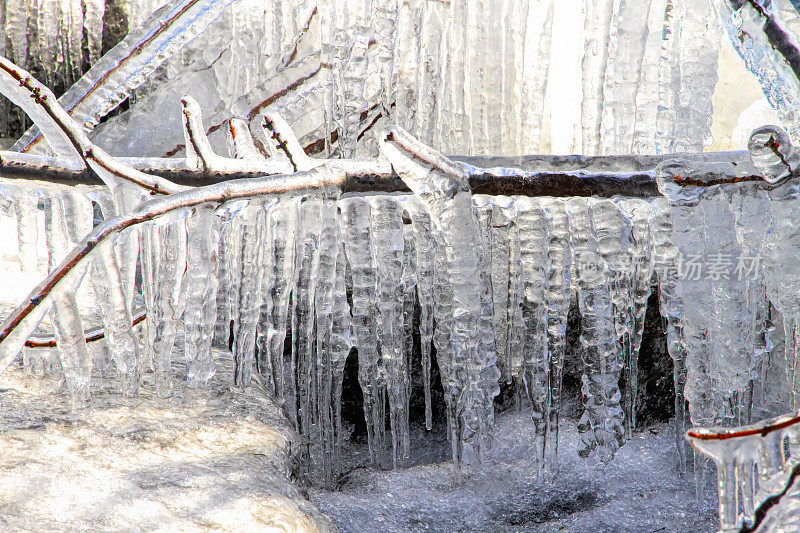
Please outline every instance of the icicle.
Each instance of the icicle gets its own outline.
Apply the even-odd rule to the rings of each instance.
[[[448,6],[442,3],[432,4],[427,2],[422,9],[422,24],[418,60],[416,64],[418,94],[417,117],[414,130],[422,141],[435,146],[443,146],[449,140],[440,132],[444,125],[443,95],[447,89],[444,80],[446,69],[446,45],[447,33],[441,30],[446,27],[446,21]],[[400,92],[398,103],[398,114],[402,115],[404,111],[400,106],[403,97],[406,66],[401,64],[399,76]],[[400,125],[405,128],[401,119]]]
[[[501,99],[500,109],[502,113],[501,149],[505,155],[514,155],[522,153],[519,146],[521,130],[521,119],[518,109],[518,103],[522,101],[522,71],[524,58],[523,53],[525,42],[524,36],[526,27],[527,12],[530,6],[530,2],[518,2],[514,0],[503,0],[501,15],[502,19],[500,33],[503,37],[501,45],[502,58],[500,62],[502,71],[501,76],[502,85],[498,94]]]
[[[491,229],[489,241],[485,241],[491,252],[491,264],[490,268],[491,276],[492,298],[494,306],[493,319],[496,336],[496,348],[503,378],[509,384],[512,380],[512,363],[511,359],[509,331],[511,266],[510,261],[511,231],[510,227],[514,216],[515,205],[513,199],[503,196],[494,196],[492,200]]]
[[[548,292],[547,296],[548,314],[548,353],[550,361],[550,408],[547,432],[548,440],[545,445],[545,468],[555,473],[557,466],[559,415],[561,407],[563,369],[566,350],[566,332],[568,313],[572,294],[570,286],[572,275],[571,253],[569,239],[569,223],[565,204],[561,199],[544,202],[544,209],[550,221],[548,251]]]
[[[231,336],[231,323],[234,319],[241,282],[241,271],[242,267],[240,259],[242,242],[240,212],[246,204],[242,202],[230,202],[218,210],[220,228],[219,257],[219,284],[217,298],[216,321],[213,340],[214,345],[228,350],[233,340]]]
[[[103,17],[105,10],[105,0],[83,0],[84,17],[83,20],[83,31],[86,37],[86,41],[84,45],[89,66],[94,65],[100,56],[102,49]]]
[[[336,443],[334,457],[334,471],[338,472],[340,468],[338,453],[342,446],[345,433],[342,422],[341,405],[343,384],[346,361],[352,347],[351,332],[351,313],[350,306],[347,300],[347,286],[345,278],[346,270],[346,258],[343,240],[339,246],[336,263],[335,281],[334,285],[333,322],[331,340],[331,364],[334,383],[334,390],[332,402],[334,409],[334,420],[336,435]]]
[[[241,265],[241,278],[236,305],[232,310],[236,317],[233,350],[235,367],[234,384],[240,387],[248,387],[251,381],[255,355],[256,331],[262,302],[263,250],[265,227],[265,211],[271,207],[273,201],[251,200],[243,210],[242,222],[239,230],[241,241],[241,254],[234,260]]]
[[[149,279],[153,282],[150,298],[145,298],[147,314],[145,351],[150,351],[149,358],[154,367],[156,388],[159,396],[166,397],[171,396],[172,380],[172,354],[176,335],[177,321],[181,318],[185,302],[181,296],[181,285],[186,266],[186,232],[184,220],[171,218],[162,219],[144,231],[150,236],[149,241],[151,256],[144,261],[151,263]]]
[[[446,33],[447,43],[445,51],[445,77],[442,83],[443,89],[441,104],[444,111],[440,128],[439,149],[452,153],[471,149],[468,143],[469,128],[465,98],[469,88],[466,84],[466,77],[465,58],[468,53],[464,31],[467,27],[467,11],[469,7],[465,2],[454,2],[449,4],[449,14]]]
[[[631,274],[629,278],[630,288],[625,318],[628,322],[627,335],[623,340],[625,379],[624,401],[626,418],[626,435],[629,440],[636,425],[636,414],[638,407],[637,397],[638,391],[638,356],[644,329],[645,316],[653,271],[651,252],[651,222],[653,210],[648,201],[636,199],[617,199],[616,203],[628,221],[633,233],[633,243],[631,247]]]
[[[407,203],[407,207],[410,212],[416,252],[416,276],[417,296],[420,307],[420,323],[419,327],[421,354],[421,362],[423,377],[423,390],[425,406],[425,423],[427,431],[432,429],[431,393],[431,352],[434,333],[434,296],[435,274],[434,269],[436,249],[430,217],[416,198],[410,198]]]
[[[375,262],[370,245],[370,205],[364,197],[348,197],[340,199],[346,256],[351,266],[352,278],[352,308],[354,343],[358,349],[359,382],[361,386],[364,400],[364,411],[371,462],[382,466],[387,464],[385,457],[385,440],[383,375],[380,370],[380,358],[378,350],[378,341],[377,318],[375,311],[375,301],[377,303]]]
[[[371,244],[376,275],[376,295],[378,340],[380,349],[380,365],[383,371],[389,406],[392,448],[392,463],[396,466],[405,462],[410,454],[408,415],[409,403],[409,369],[403,349],[405,338],[403,322],[403,266],[404,244],[402,208],[393,198],[385,196],[368,196],[371,209]]]
[[[626,437],[630,436],[635,422],[635,412],[626,409],[635,410],[638,381],[638,345],[636,341],[637,323],[636,325],[637,309],[636,304],[638,271],[642,258],[638,253],[631,223],[621,211],[617,203],[611,202],[592,210],[593,222],[598,238],[598,251],[603,254],[603,259],[609,271],[610,283],[610,294],[620,358],[618,363],[628,379],[622,404],[626,423],[625,427]],[[645,280],[643,290],[643,305],[646,305],[646,299],[649,294],[648,288],[649,280]]]
[[[330,112],[331,125],[329,131],[337,129],[340,157],[353,157],[360,132],[361,113],[367,109],[364,92],[367,81],[369,62],[367,54],[371,35],[370,24],[370,3],[365,0],[356,0],[343,9],[334,3],[323,3],[321,9],[326,10],[324,16],[327,22],[323,24],[323,52],[334,60],[332,71],[333,83],[330,104],[332,108]],[[391,63],[388,67],[391,72]]]
[[[622,359],[612,300],[612,274],[608,269],[610,261],[628,246],[623,235],[610,226],[608,218],[618,216],[616,208],[611,202],[603,200],[597,201],[577,198],[569,200],[568,207],[571,239],[582,321],[581,343],[584,348],[584,369],[582,390],[585,410],[579,422],[578,430],[582,435],[582,447],[578,453],[583,457],[591,457],[604,462],[608,462],[624,440],[624,414],[620,404],[619,378],[622,370]]]
[[[136,395],[139,384],[139,371],[140,349],[138,338],[132,328],[132,320],[130,304],[126,297],[122,279],[115,252],[113,240],[107,240],[99,244],[94,254],[92,273],[93,286],[97,296],[97,302],[102,312],[102,319],[108,346],[111,353],[111,358],[121,377],[121,386],[123,394],[130,397]]]
[[[319,449],[322,455],[323,474],[326,486],[330,486],[337,469],[336,458],[338,443],[336,431],[336,406],[333,402],[335,389],[341,378],[337,373],[341,357],[333,346],[340,340],[334,337],[334,312],[343,310],[335,307],[337,276],[337,263],[341,243],[338,222],[336,201],[327,199],[322,203],[321,222],[321,232],[319,238],[319,263],[314,306],[316,329],[316,388],[318,392],[316,411]]]
[[[78,271],[70,275],[73,279],[72,283],[66,283],[52,295],[52,307],[50,312],[55,332],[55,337],[60,357],[65,379],[70,391],[74,408],[82,408],[87,406],[89,401],[92,365],[84,338],[84,332],[80,312],[74,295],[86,271],[86,266],[78,267]]]
[[[28,33],[29,17],[34,7],[29,0],[7,0],[6,7],[5,34],[11,41],[11,49],[6,52],[5,56],[13,60],[16,64],[21,65],[25,64],[28,56],[29,43],[28,38]]]
[[[656,152],[655,142],[657,129],[657,117],[661,103],[661,91],[667,89],[660,84],[659,74],[661,51],[661,44],[666,31],[670,30],[665,25],[665,9],[668,4],[668,0],[651,0],[649,4],[649,18],[648,22],[649,30],[644,47],[644,53],[642,61],[641,78],[636,96],[636,111],[632,142],[632,154],[651,154]],[[584,144],[584,153],[588,153],[586,148]],[[671,9],[673,4],[669,3]]]
[[[470,36],[465,48],[465,89],[468,93],[469,113],[469,138],[468,145],[471,153],[480,154],[497,153],[502,145],[500,105],[501,55],[502,49],[495,40],[499,34],[501,18],[496,13],[496,3],[488,0],[476,0],[468,4],[467,19],[463,34]],[[450,53],[459,53],[457,48]]]
[[[14,201],[14,206],[16,217],[20,267],[23,274],[32,274],[37,270],[38,258],[37,248],[38,244],[38,198],[36,193],[15,188]]]
[[[712,142],[710,130],[712,114],[711,98],[717,79],[717,65],[720,42],[711,0],[692,0],[688,2],[667,2],[665,17],[659,79],[661,89],[658,106],[655,148],[657,152],[700,152]]]
[[[604,94],[603,87],[608,65],[608,58],[612,49],[610,45],[611,34],[614,29],[612,25],[612,15],[616,4],[617,10],[619,2],[611,0],[597,0],[599,1],[585,3],[584,50],[584,55],[582,59],[583,88],[582,111],[582,141],[583,153],[587,155],[595,155],[601,153],[601,138],[603,114]],[[614,79],[609,76],[609,83]]]
[[[317,284],[320,255],[320,236],[322,229],[321,213],[323,200],[318,196],[310,196],[302,199],[299,208],[295,263],[295,268],[298,272],[297,284],[293,294],[292,337],[292,366],[289,372],[289,390],[288,399],[290,412],[296,413],[298,430],[304,438],[309,439],[317,414],[315,408],[317,399],[316,382],[316,361],[314,337],[314,303]]]
[[[398,0],[381,0],[372,3],[372,24],[376,27],[375,35],[377,50],[377,60],[380,73],[380,102],[386,110],[392,105],[394,98],[395,48],[398,37],[398,19],[399,11]]]
[[[689,401],[691,420],[695,425],[732,426],[749,417],[753,358],[756,347],[755,307],[748,303],[748,281],[736,277],[734,267],[743,257],[742,250],[736,238],[736,224],[731,209],[731,199],[726,188],[717,186],[701,187],[680,187],[674,182],[677,176],[691,175],[693,170],[688,162],[676,161],[660,165],[658,176],[659,189],[670,199],[674,224],[672,239],[681,254],[676,289],[684,304],[682,318],[686,376],[684,394]],[[695,456],[695,479],[698,498],[702,500],[707,468],[703,457]],[[706,172],[727,171],[727,163],[718,170],[715,163],[707,163]]]
[[[93,209],[89,200],[83,195],[75,191],[60,189],[49,190],[45,189],[40,189],[44,203],[46,240],[48,252],[48,270],[52,271],[75,245],[82,240],[91,229],[93,224]]]
[[[552,36],[554,3],[550,0],[534,5],[529,4],[528,8],[523,52],[524,62],[521,93],[523,97],[521,114],[522,118],[520,129],[521,140],[519,153],[540,153],[542,125],[544,110],[544,101],[549,71],[549,61],[543,61],[537,58],[549,58],[553,40]]]
[[[668,351],[673,363],[673,371],[675,398],[675,435],[678,454],[678,469],[681,474],[686,471],[686,456],[684,435],[687,421],[686,402],[684,391],[686,380],[686,350],[683,340],[683,300],[678,290],[679,275],[678,270],[679,252],[673,241],[673,222],[667,199],[657,199],[651,203],[653,208],[652,229],[653,255],[653,268],[657,276],[659,288],[660,313],[666,320],[666,330]]]
[[[425,67],[423,59],[420,55],[420,46],[423,36],[423,27],[422,16],[428,7],[417,0],[399,0],[398,12],[395,20],[386,20],[383,25],[384,32],[390,30],[396,34],[389,39],[382,37],[383,42],[391,42],[393,49],[393,67],[396,78],[396,91],[395,106],[392,113],[396,123],[402,127],[413,130],[418,119],[418,102],[422,92],[432,88],[418,85],[418,80],[422,74]],[[391,91],[392,81],[390,76],[386,81],[382,81],[382,85]],[[391,101],[391,92],[387,92],[383,99],[384,106]],[[395,9],[395,6],[390,6],[388,10]],[[392,28],[396,23],[396,31]]]
[[[468,464],[479,461],[491,442],[490,430],[494,416],[492,400],[498,392],[499,372],[495,364],[494,333],[491,323],[491,308],[484,305],[490,298],[481,267],[480,233],[474,213],[466,173],[462,168],[417,142],[400,129],[393,129],[381,143],[381,150],[411,189],[424,203],[434,223],[441,232],[444,246],[440,251],[447,257],[444,265],[448,284],[453,295],[452,326],[450,337],[455,383],[448,393],[455,402],[458,427],[457,437],[460,442],[460,453],[454,455],[454,462]]]
[[[718,472],[718,487],[720,530],[725,532],[742,530],[742,526],[751,530],[791,530],[795,524],[792,487],[796,481],[798,460],[797,452],[800,439],[800,427],[795,416],[782,416],[732,430],[696,428],[689,431],[688,437],[693,447],[716,463]],[[756,484],[756,470],[758,475]]]
[[[65,29],[64,33],[67,37],[67,42],[64,48],[69,51],[66,60],[66,85],[70,86],[82,75],[84,15],[83,11],[82,0],[69,0],[66,8],[65,19],[62,23],[62,30]]]
[[[184,319],[185,335],[185,353],[187,379],[191,387],[203,387],[214,374],[216,369],[212,354],[211,346],[216,314],[219,260],[217,254],[217,235],[214,229],[214,204],[199,205],[188,218],[186,222],[187,232],[187,263],[185,279],[186,307]]]
[[[522,267],[523,290],[522,307],[522,315],[525,328],[523,358],[523,380],[527,394],[533,405],[532,417],[536,433],[536,461],[540,470],[544,463],[547,424],[549,419],[550,370],[547,341],[547,270],[549,238],[547,217],[538,199],[526,197],[516,197],[517,219],[520,235],[520,256]]]
[[[650,1],[633,0],[621,0],[613,4],[619,10],[613,14],[615,25],[611,32],[610,41],[594,43],[603,49],[607,43],[609,57],[602,91],[605,98],[602,115],[602,128],[601,134],[603,154],[626,154],[631,152],[632,139],[636,116],[636,97],[641,75],[641,70],[648,30],[647,26]]]
[[[265,269],[263,283],[265,297],[257,330],[257,340],[259,352],[259,369],[261,373],[267,373],[271,380],[278,399],[284,400],[287,393],[286,374],[284,363],[284,345],[287,329],[290,295],[294,289],[297,279],[297,272],[294,267],[298,218],[299,198],[295,197],[282,198],[268,213],[268,231],[272,238],[267,241],[268,246],[264,252],[272,257],[264,264],[271,264],[271,269]]]
[[[513,202],[509,205],[500,207],[510,222],[508,234],[509,254],[508,279],[507,332],[506,352],[510,378],[517,378],[521,376],[523,364],[523,353],[525,328],[522,314],[523,278],[521,273],[522,267],[520,252],[520,233],[517,221],[517,207]]]
[[[404,208],[403,217],[404,254],[403,259],[403,319],[404,341],[403,351],[406,360],[405,364],[410,376],[412,365],[412,357],[415,351],[414,346],[414,322],[415,305],[417,301],[417,284],[416,280],[417,264],[417,252],[414,240],[414,233],[407,206],[410,196],[399,200]],[[410,398],[411,386],[411,377],[406,381],[407,389],[406,395]]]

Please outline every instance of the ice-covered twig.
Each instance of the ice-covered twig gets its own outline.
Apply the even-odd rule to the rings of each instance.
[[[309,191],[319,191],[329,188],[342,188],[346,183],[346,174],[338,169],[319,167],[309,171],[286,175],[231,181],[205,187],[201,187],[166,196],[159,196],[136,207],[131,213],[109,220],[97,227],[72,250],[59,265],[30,293],[29,297],[6,318],[0,329],[0,375],[16,356],[51,304],[52,294],[79,267],[83,267],[96,246],[127,228],[152,220],[172,211],[189,208],[205,203],[220,204],[226,201],[264,195]]]
[[[81,168],[80,155],[75,140],[70,137],[69,133],[60,123],[59,118],[50,111],[50,104],[56,100],[55,96],[49,89],[32,78],[30,74],[4,58],[0,58],[0,92],[15,104],[19,106],[34,122],[40,125],[46,140],[57,157],[61,160],[64,167],[72,169]]]
[[[793,145],[786,131],[776,126],[766,125],[752,131],[748,144],[751,161],[767,182],[774,184],[779,183],[795,175],[800,167],[800,151]]]
[[[218,155],[214,152],[203,126],[202,115],[199,104],[191,96],[184,96],[181,100],[186,153],[186,168],[199,172],[200,176],[254,172],[259,175],[270,174],[280,174],[297,169],[288,169],[282,162],[275,159],[266,159],[262,157],[252,157],[246,161],[241,158],[232,159]],[[246,149],[245,144],[249,143],[251,157],[257,153],[253,144],[253,140],[245,126],[232,126],[231,133],[234,150]],[[238,148],[235,133],[234,128],[238,128]],[[303,170],[311,169],[311,165],[307,165]],[[284,122],[279,116],[276,120]]]
[[[463,164],[454,161],[448,158],[424,145],[403,130],[398,128],[392,128],[384,136],[384,142],[390,145],[395,145],[403,154],[432,169],[447,174],[452,174],[456,176],[466,178],[467,173]]]
[[[287,157],[295,172],[309,169],[314,166],[314,162],[308,157],[298,141],[291,128],[279,114],[269,111],[264,111],[263,116],[263,126],[277,146]]]
[[[800,81],[800,50],[797,45],[793,42],[790,31],[783,27],[784,22],[777,17],[770,11],[766,9],[757,0],[746,0],[743,4],[748,6],[762,18],[763,22],[762,30],[769,43],[776,53],[780,55],[790,68],[796,78]],[[726,2],[735,8],[743,8],[742,2],[735,0],[729,0]]]
[[[265,159],[256,147],[248,125],[244,120],[237,118],[232,118],[229,122],[229,131],[235,157],[247,161],[262,161]]]
[[[50,348],[58,346],[54,336],[42,336],[37,335],[29,337],[24,346],[31,348]],[[86,331],[84,336],[86,342],[95,342],[105,338],[105,333],[103,327],[99,327]],[[144,309],[133,312],[132,326],[136,326],[145,320],[146,316]]]
[[[222,159],[214,153],[203,126],[201,109],[199,105],[195,99],[188,95],[181,98],[182,112],[182,120],[186,150],[186,161],[187,167],[205,172],[213,171],[222,166],[218,160]]]

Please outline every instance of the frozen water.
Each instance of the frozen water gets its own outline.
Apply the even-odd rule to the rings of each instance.
[[[122,393],[134,397],[147,382],[165,399],[177,388],[174,354],[183,351],[186,378],[193,388],[206,385],[219,369],[210,345],[232,351],[232,383],[243,389],[264,378],[302,437],[305,475],[319,466],[327,486],[339,478],[347,433],[340,408],[346,361],[355,347],[371,464],[397,467],[412,461],[411,368],[421,367],[426,429],[433,428],[432,375],[435,362],[443,383],[449,443],[457,477],[465,464],[468,477],[481,475],[480,459],[496,461],[494,407],[501,380],[525,392],[533,418],[530,460],[537,476],[563,467],[559,444],[568,303],[576,293],[581,322],[583,408],[567,448],[597,464],[613,465],[628,439],[637,439],[638,356],[654,271],[674,367],[677,462],[685,470],[686,400],[692,424],[729,427],[797,407],[800,319],[796,198],[796,119],[796,15],[784,3],[713,3],[709,0],[601,1],[579,7],[577,2],[439,3],[390,0],[335,2],[174,1],[152,14],[160,2],[126,3],[130,25],[145,21],[88,72],[61,100],[84,130],[90,130],[125,99],[129,108],[94,128],[93,139],[126,155],[184,155],[175,165],[212,173],[226,165],[224,130],[239,131],[238,159],[301,172],[322,163],[303,151],[343,158],[383,155],[413,194],[304,193],[193,205],[156,218],[101,243],[88,261],[71,251],[102,217],[128,214],[150,195],[118,178],[126,173],[151,180],[97,150],[102,162],[86,161],[111,188],[110,195],[64,187],[2,185],[2,198],[20,198],[2,213],[20,252],[11,261],[26,281],[54,271],[71,258],[79,266],[7,321],[20,327],[2,341],[1,370],[21,352],[30,373],[61,372],[76,407],[87,406],[93,382],[115,376]],[[396,127],[376,138],[370,131],[395,122],[441,152],[497,155],[553,150],[601,154],[700,152],[710,143],[711,104],[720,38],[716,13],[790,131],[768,126],[755,131],[749,143],[751,166],[739,154],[665,162],[658,171],[662,200],[472,196],[469,183],[472,167],[449,160]],[[44,82],[71,84],[100,53],[103,2],[44,0],[33,6],[5,2],[3,53],[23,61],[52,64]],[[66,135],[59,116],[40,104],[54,95],[33,91],[3,68],[4,91],[34,119],[59,161],[74,169],[92,148],[78,128]],[[735,445],[703,449],[718,462],[723,528],[754,512],[755,496],[745,490],[738,504],[730,478],[752,485],[751,462]],[[763,443],[776,456],[758,466],[764,493],[782,488],[771,479],[782,443]],[[40,356],[24,343],[35,329],[52,339]],[[318,171],[327,177],[359,163],[330,161]],[[16,148],[44,151],[31,130]],[[163,193],[185,190],[156,180]],[[84,342],[100,327],[104,342]],[[185,130],[168,123],[185,117]],[[697,461],[699,487],[706,468]],[[771,185],[752,183],[757,172]]]

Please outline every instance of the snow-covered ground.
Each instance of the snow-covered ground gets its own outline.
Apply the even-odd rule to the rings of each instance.
[[[230,361],[226,361],[204,391],[187,390],[183,382],[176,383],[172,399],[154,398],[152,386],[142,388],[138,397],[129,401],[102,389],[103,380],[94,380],[90,408],[72,412],[68,392],[58,389],[59,380],[28,378],[16,364],[0,377],[0,531],[324,531],[332,529],[330,522],[305,500],[289,478],[300,439],[265,388],[256,383],[244,392],[231,389]]]
[[[460,484],[453,484],[452,463],[420,464],[403,470],[379,471],[367,467],[355,468],[346,475],[336,490],[310,489],[310,499],[345,532],[472,531],[644,532],[667,531],[715,532],[718,524],[713,481],[707,484],[705,508],[701,513],[696,502],[693,473],[677,475],[674,433],[671,424],[659,424],[638,432],[617,454],[611,463],[603,467],[590,467],[577,456],[578,439],[574,421],[562,421],[560,436],[560,473],[554,481],[538,480],[532,461],[533,426],[527,414],[514,411],[499,414],[492,461]]]

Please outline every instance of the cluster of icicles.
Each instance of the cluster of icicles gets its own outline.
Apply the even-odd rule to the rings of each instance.
[[[318,445],[328,480],[335,473],[337,449],[345,435],[340,414],[344,364],[352,348],[356,348],[371,457],[378,465],[402,465],[409,456],[409,400],[412,357],[422,361],[427,427],[431,426],[430,371],[433,352],[440,367],[455,462],[469,464],[479,459],[491,441],[493,402],[501,380],[516,381],[532,400],[541,466],[555,466],[567,313],[573,292],[577,290],[583,324],[585,412],[580,422],[585,455],[608,461],[635,424],[636,364],[655,250],[669,246],[667,202],[662,199],[566,199],[473,195],[461,183],[454,195],[443,196],[431,180],[452,180],[443,174],[416,172],[425,191],[418,194],[339,195],[335,192],[253,198],[177,211],[125,231],[93,250],[91,265],[55,291],[49,316],[64,377],[78,406],[88,402],[93,366],[115,368],[121,393],[134,395],[146,376],[151,376],[160,395],[169,396],[173,379],[185,374],[172,365],[174,354],[183,353],[186,380],[201,388],[216,371],[212,343],[233,350],[236,386],[248,386],[255,371],[270,384],[303,435]],[[33,187],[6,180],[1,186],[8,216],[16,220],[21,271],[51,268],[87,234],[94,218],[109,219],[117,215],[111,194],[100,188]],[[88,289],[107,338],[93,358],[83,339],[84,323],[78,301]],[[146,315],[141,333],[130,326],[141,305]],[[25,359],[41,366],[41,349],[25,348]],[[40,259],[34,242],[47,242],[47,252]],[[618,389],[623,370],[627,390]]]

